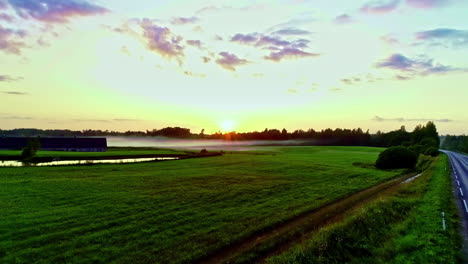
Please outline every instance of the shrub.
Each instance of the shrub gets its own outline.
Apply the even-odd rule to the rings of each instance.
[[[380,153],[378,158],[376,162],[376,167],[380,169],[390,169],[407,168],[411,169],[415,167],[418,158],[418,154],[404,147],[397,146],[395,147],[391,147]]]
[[[36,154],[36,153],[40,148],[40,143],[38,139],[36,138],[34,139],[30,139],[27,144],[25,148],[22,151],[21,156],[22,160],[26,161],[32,159]]]
[[[407,148],[411,151],[415,152],[417,154],[424,154],[427,147],[424,146],[419,144],[415,144],[415,145],[410,146]]]
[[[431,155],[429,156],[435,157],[439,155],[439,151],[438,149],[433,147],[430,147],[426,149],[425,154],[427,155]]]

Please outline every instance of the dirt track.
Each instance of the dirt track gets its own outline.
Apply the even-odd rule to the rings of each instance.
[[[396,190],[401,183],[416,175],[414,174],[407,174],[376,185],[345,197],[333,202],[303,213],[288,220],[277,224],[265,230],[262,230],[230,245],[213,252],[207,256],[198,260],[194,263],[212,264],[219,263],[232,263],[235,258],[241,255],[252,253],[252,256],[246,261],[249,263],[260,263],[270,256],[276,255],[288,249],[292,246],[305,241],[310,236],[313,231],[331,223],[342,220],[346,214],[349,214],[366,203],[376,199],[382,195],[390,193]]]

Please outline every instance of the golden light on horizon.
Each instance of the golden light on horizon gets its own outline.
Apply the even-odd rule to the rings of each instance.
[[[220,126],[221,132],[225,133],[234,131],[236,126],[236,123],[232,120],[223,120],[220,124]]]

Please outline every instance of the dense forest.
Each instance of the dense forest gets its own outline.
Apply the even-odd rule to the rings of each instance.
[[[457,136],[447,135],[441,137],[441,148],[443,149],[457,151],[468,153],[468,136]]]
[[[241,133],[234,132],[224,133],[205,134],[203,129],[200,133],[191,133],[190,128],[172,127],[142,131],[129,131],[123,132],[96,130],[85,130],[81,131],[63,130],[18,129],[8,130],[0,130],[0,136],[25,136],[29,137],[36,136],[150,136],[148,137],[160,136],[173,138],[198,139],[241,140],[304,140],[311,145],[331,145],[354,146],[374,146],[379,147],[402,146],[413,148],[417,152],[421,152],[429,147],[438,148],[440,142],[436,127],[433,122],[429,122],[425,125],[418,125],[412,132],[408,132],[404,126],[397,130],[385,133],[379,131],[372,135],[368,131],[364,132],[361,128],[353,129],[326,129],[319,131],[312,129],[289,132],[285,129],[280,130],[276,129],[266,129],[262,131],[258,131]]]

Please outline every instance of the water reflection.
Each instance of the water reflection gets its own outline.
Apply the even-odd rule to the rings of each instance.
[[[12,166],[13,167],[36,166],[48,166],[71,165],[86,165],[97,164],[120,163],[130,163],[147,162],[152,161],[173,160],[180,159],[176,157],[158,157],[156,158],[140,158],[120,159],[116,159],[94,160],[73,160],[53,161],[49,162],[31,163],[26,163],[19,161],[0,161],[0,167]]]

